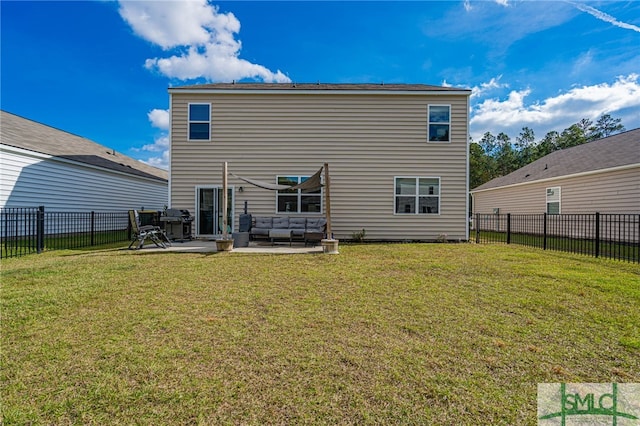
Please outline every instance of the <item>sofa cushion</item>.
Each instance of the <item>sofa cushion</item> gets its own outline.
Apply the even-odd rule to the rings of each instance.
[[[306,227],[306,223],[307,219],[305,218],[289,218],[289,229],[300,229],[304,230]]]
[[[287,217],[281,217],[283,218],[278,217],[274,217],[273,219],[273,223],[272,228],[275,229],[288,229],[289,227],[289,218]]]
[[[307,218],[307,228],[306,226],[307,231],[312,232],[323,232],[326,224],[326,219],[322,218]]]
[[[255,219],[255,223],[254,228],[263,229],[271,229],[273,226],[272,221],[273,217],[256,217]]]
[[[292,231],[292,235],[295,237],[303,237],[306,229],[306,218],[289,218],[289,227]]]

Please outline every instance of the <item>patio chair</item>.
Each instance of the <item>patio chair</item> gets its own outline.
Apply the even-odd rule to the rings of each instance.
[[[171,245],[170,241],[163,230],[157,226],[151,225],[140,225],[140,218],[137,210],[129,210],[129,217],[132,233],[132,240],[129,246],[130,250],[134,244],[138,244],[133,249],[142,249],[147,239],[154,243],[157,247],[164,248]]]

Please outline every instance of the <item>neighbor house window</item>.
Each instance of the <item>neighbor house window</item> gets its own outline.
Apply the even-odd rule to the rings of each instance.
[[[211,119],[210,104],[201,104],[193,103],[189,105],[188,116],[188,140],[210,140],[210,129]]]
[[[292,190],[277,190],[277,213],[320,213],[322,200],[321,195],[321,188],[315,191],[309,192],[298,189]],[[310,176],[277,176],[277,183],[280,185],[296,185],[307,180]]]
[[[561,191],[559,187],[546,188],[546,212],[549,214],[560,214]]]
[[[433,142],[450,142],[450,129],[451,125],[450,120],[450,105],[428,105],[428,141]]]
[[[439,214],[440,196],[440,178],[436,177],[395,177],[395,214]]]

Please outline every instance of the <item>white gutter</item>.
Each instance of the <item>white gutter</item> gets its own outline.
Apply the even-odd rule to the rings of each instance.
[[[482,192],[490,191],[500,189],[516,187],[536,183],[542,183],[562,179],[566,179],[599,174],[609,172],[621,171],[638,167],[640,167],[640,163],[626,165],[609,168],[577,173],[568,175],[565,175],[530,181],[528,182],[522,182],[514,184],[506,185],[490,188],[478,190],[473,190],[469,192],[472,194]]]

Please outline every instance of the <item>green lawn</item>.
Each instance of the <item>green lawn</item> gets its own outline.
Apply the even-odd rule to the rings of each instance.
[[[544,382],[640,382],[640,268],[634,264],[513,246],[460,244],[341,245],[340,255],[277,255],[146,253],[108,248],[60,251],[2,260],[1,398],[4,424],[314,424],[536,424],[536,384]]]

